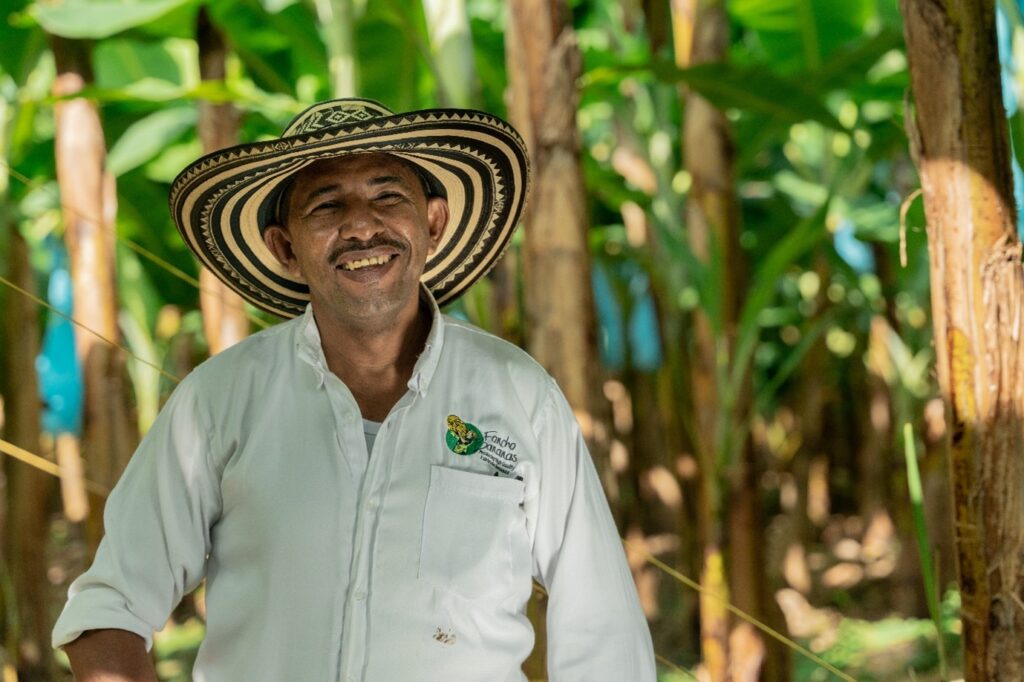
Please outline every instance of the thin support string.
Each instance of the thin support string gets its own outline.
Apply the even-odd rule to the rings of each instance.
[[[689,679],[698,680],[699,678],[693,673],[677,665],[665,657],[655,651],[655,656],[656,660],[673,671],[680,673]]]
[[[637,547],[623,538],[622,542],[629,551],[635,552],[648,562],[683,584],[704,596],[714,599],[732,613],[806,658],[832,673],[846,682],[857,682],[854,678],[843,672],[819,656],[752,616],[748,614],[717,594],[706,589],[697,582],[669,566],[646,551]]]
[[[140,245],[119,235],[114,230],[114,239],[169,273],[173,276],[184,281],[203,293],[215,296],[219,293],[206,288],[196,279]],[[60,195],[49,186],[29,178],[12,167],[4,160],[0,158],[0,166],[4,167],[10,175],[31,189],[36,189],[47,192],[60,202]],[[257,326],[263,329],[269,328],[272,324],[250,313],[243,304],[232,301],[223,301],[228,307],[242,311],[248,320]],[[79,215],[96,223],[102,222],[76,211]],[[62,209],[69,209],[62,201],[60,205]]]
[[[123,245],[176,277],[189,284],[201,292],[217,297],[218,293],[203,286],[198,280],[136,243],[115,234],[116,240]],[[241,304],[232,301],[221,299],[227,306],[243,312],[248,320],[262,329],[268,329],[272,324],[252,314]]]
[[[0,282],[31,299],[35,302],[80,328],[88,332],[111,346],[115,347],[123,353],[156,370],[164,377],[176,383],[180,383],[181,379],[173,375],[154,363],[139,356],[127,348],[108,338],[99,332],[61,311],[49,303],[0,275]]]
[[[18,446],[4,439],[0,439],[0,452],[37,469],[58,478],[61,476],[60,469],[58,465],[43,457]],[[85,478],[84,483],[88,490],[102,497],[108,496],[110,491],[105,486]]]

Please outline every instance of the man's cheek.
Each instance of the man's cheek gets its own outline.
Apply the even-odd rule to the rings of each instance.
[[[297,254],[293,254],[293,256],[287,267],[289,274],[298,279],[303,283],[308,283],[308,279],[306,275],[305,269],[302,265],[301,261]]]

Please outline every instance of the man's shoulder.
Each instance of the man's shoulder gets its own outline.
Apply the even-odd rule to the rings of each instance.
[[[300,323],[300,319],[292,319],[278,324],[253,334],[206,360],[194,369],[190,375],[194,381],[213,386],[222,385],[239,377],[252,377],[261,373],[270,371],[281,361],[283,354],[289,352],[294,339],[294,326]]]
[[[456,386],[469,385],[477,387],[487,386],[494,398],[504,401],[507,406],[518,404],[533,423],[543,408],[558,391],[555,381],[544,367],[519,346],[500,338],[464,321],[446,316],[445,338],[444,342],[449,378],[454,380]],[[514,395],[514,401],[506,401]]]
[[[550,377],[544,368],[522,348],[510,342],[460,319],[445,314],[445,346],[450,348],[459,357],[485,364],[490,364],[528,375],[532,378],[545,383],[550,381]]]

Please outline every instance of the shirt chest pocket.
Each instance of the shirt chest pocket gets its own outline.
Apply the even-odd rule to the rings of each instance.
[[[522,481],[469,472],[435,465],[432,469],[424,515],[418,577],[434,585],[468,599],[499,599],[509,595],[520,581],[529,577],[531,563],[524,513],[521,507],[525,489]]]

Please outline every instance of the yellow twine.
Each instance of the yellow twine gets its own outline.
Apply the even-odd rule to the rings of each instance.
[[[0,451],[47,474],[60,478],[60,469],[58,465],[38,455],[0,438]],[[105,486],[85,478],[84,482],[87,489],[95,494],[105,497],[110,493]]]
[[[637,553],[648,562],[683,584],[687,586],[701,594],[717,601],[733,614],[757,628],[791,649],[817,664],[847,682],[857,682],[854,678],[844,673],[814,653],[752,616],[748,614],[713,592],[706,590],[697,582],[669,566],[644,550],[637,548],[626,540],[621,540],[629,550]]]
[[[189,284],[201,292],[215,296],[219,293],[202,286],[199,281],[138,244],[122,237],[115,235],[117,241],[166,271]],[[233,301],[221,299],[227,306],[242,311],[248,320],[260,328],[265,329],[273,326],[268,322],[248,312],[244,306]]]
[[[165,377],[176,383],[180,383],[180,379],[169,373],[156,364],[137,355],[127,348],[117,343],[72,317],[64,313],[49,303],[0,275],[0,282],[31,299],[38,304],[45,307],[54,313],[119,350],[123,353],[156,370]]]
[[[658,661],[675,672],[680,673],[690,679],[698,680],[698,678],[693,673],[678,666],[663,656],[655,652],[655,656]]]
[[[173,276],[189,284],[201,292],[216,296],[218,293],[202,286],[199,281],[137,243],[117,235],[115,230],[114,236],[117,241],[169,273]],[[12,167],[4,160],[0,158],[0,165],[6,168],[9,174],[31,189],[38,189],[48,192],[60,201],[59,195],[48,186],[32,180]],[[252,314],[241,304],[231,301],[224,301],[228,306],[237,310],[241,310],[248,320],[259,327],[264,329],[272,326],[268,322]],[[90,216],[82,216],[98,223],[102,222]],[[61,208],[67,208],[62,202]]]

